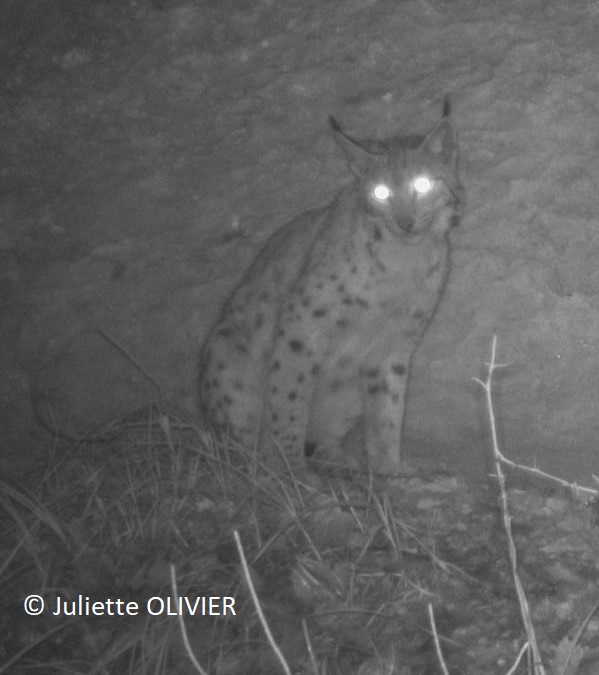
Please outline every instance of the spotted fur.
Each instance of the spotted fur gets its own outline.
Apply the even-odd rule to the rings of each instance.
[[[447,280],[449,255],[448,231],[458,220],[461,190],[456,168],[457,146],[455,131],[446,113],[427,136],[401,136],[384,141],[358,141],[343,132],[335,120],[330,120],[335,139],[346,155],[353,179],[328,206],[304,213],[281,228],[267,242],[224,307],[201,352],[199,386],[201,407],[215,424],[249,446],[258,448],[265,460],[275,462],[282,452],[293,467],[304,468],[306,456],[321,448],[337,452],[344,437],[360,418],[363,423],[368,466],[375,472],[388,475],[399,472],[401,428],[412,355],[437,306]]]

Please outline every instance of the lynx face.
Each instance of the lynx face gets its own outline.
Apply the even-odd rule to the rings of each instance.
[[[458,206],[461,189],[457,180],[456,167],[457,158],[455,132],[449,120],[444,118],[427,137],[409,137],[396,139],[394,143],[387,144],[355,141],[341,131],[334,119],[332,123],[338,142],[348,156],[350,167],[357,177],[363,194],[364,204],[374,214],[380,215],[391,227],[395,226],[406,233],[415,233],[430,227],[438,211],[447,205]]]

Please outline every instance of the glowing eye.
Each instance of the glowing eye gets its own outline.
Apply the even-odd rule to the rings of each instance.
[[[378,184],[373,189],[372,193],[375,199],[382,202],[387,201],[391,195],[391,192],[387,186],[383,184]]]
[[[415,179],[413,184],[414,190],[420,195],[425,195],[431,190],[433,185],[431,181],[428,177],[424,176],[420,176]]]

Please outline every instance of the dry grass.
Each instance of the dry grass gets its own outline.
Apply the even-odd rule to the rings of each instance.
[[[496,508],[497,484],[475,493],[457,478],[448,474],[405,477],[383,493],[373,491],[371,481],[321,480],[318,489],[287,475],[273,475],[251,452],[213,436],[180,415],[149,410],[138,419],[112,422],[110,442],[76,443],[54,439],[45,469],[20,486],[0,483],[1,525],[5,534],[0,565],[0,584],[7,608],[1,619],[0,674],[59,673],[184,674],[281,673],[379,675],[525,673],[518,661],[524,652],[515,586],[532,605],[526,612],[528,637],[535,617],[539,646],[529,674],[575,675],[588,659],[585,645],[599,644],[599,628],[593,620],[596,598],[589,592],[596,580],[597,537],[588,538],[593,519],[585,505],[560,500],[561,517],[577,523],[580,537],[564,548],[564,531],[546,513],[550,498],[508,491],[500,479],[501,513]],[[236,616],[150,615],[145,606],[150,597],[192,602],[201,596],[235,597]],[[81,595],[93,601],[120,600],[139,603],[139,616],[51,616],[57,596],[69,601]],[[23,612],[23,599],[34,592],[44,598],[48,610],[35,618]],[[527,531],[524,538],[504,526],[514,518]],[[515,560],[516,546],[524,549],[522,565]],[[547,671],[542,667],[541,654],[551,663]],[[502,522],[508,539],[499,535]],[[552,534],[561,546],[557,554]]]

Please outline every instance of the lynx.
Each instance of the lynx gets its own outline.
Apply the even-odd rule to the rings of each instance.
[[[458,222],[462,191],[457,172],[457,140],[446,102],[442,118],[426,136],[401,135],[385,141],[355,139],[343,132],[334,118],[328,118],[336,141],[345,154],[353,178],[327,206],[301,214],[273,234],[226,303],[201,352],[199,386],[201,407],[217,427],[262,453],[263,459],[274,464],[284,456],[293,469],[306,469],[306,459],[319,449],[338,454],[345,436],[361,419],[368,467],[375,473],[390,476],[399,473],[401,432],[411,358],[438,304],[447,281],[449,265],[449,229]]]

